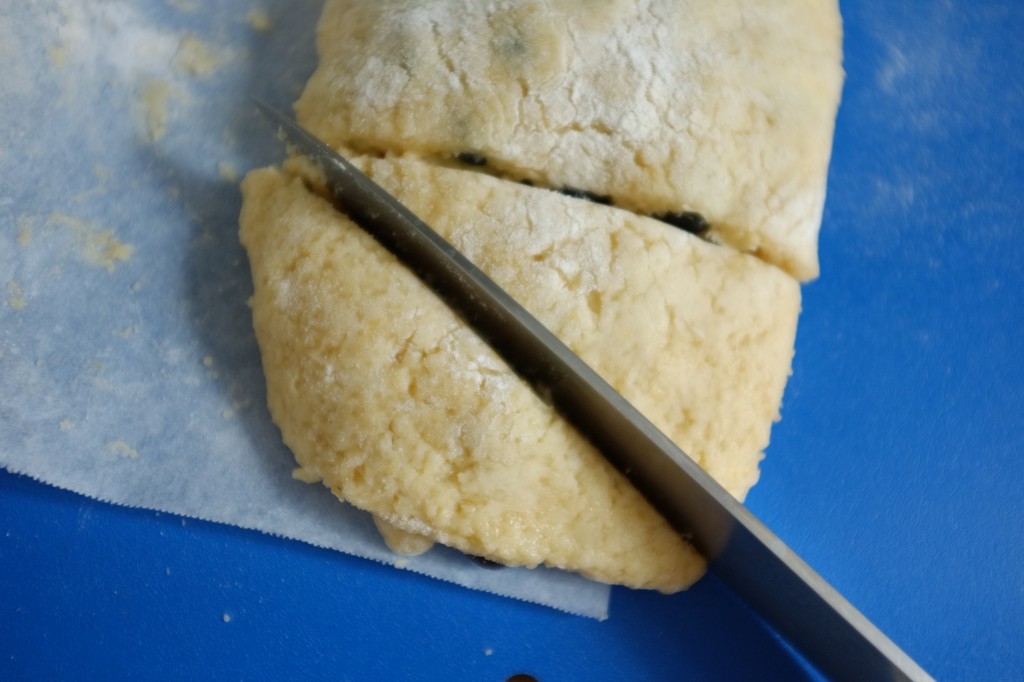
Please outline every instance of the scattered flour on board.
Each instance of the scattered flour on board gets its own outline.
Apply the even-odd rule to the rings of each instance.
[[[217,164],[218,175],[224,180],[231,183],[237,183],[239,178],[239,174],[235,166],[231,163],[222,161]]]
[[[16,222],[18,229],[17,243],[22,247],[27,247],[31,242],[33,234],[33,230],[31,222],[28,218],[22,216],[17,218]]]
[[[183,13],[195,13],[199,8],[199,4],[198,0],[166,0],[167,4],[171,7]]]
[[[61,20],[57,27],[57,43],[49,47],[50,60],[62,78],[62,92],[65,103],[74,105],[81,96],[96,96],[98,84],[131,89],[137,99],[131,112],[141,139],[155,142],[163,138],[173,117],[174,108],[187,105],[191,99],[188,84],[190,78],[205,78],[236,57],[235,51],[228,47],[212,46],[194,34],[157,25],[138,4],[124,0],[111,0],[101,3],[64,3],[60,5]],[[179,2],[173,6],[180,11],[190,12],[199,8],[197,3]]]
[[[148,78],[142,83],[139,102],[141,107],[142,116],[144,123],[143,127],[146,132],[146,136],[151,142],[155,142],[163,138],[166,132],[168,113],[167,105],[170,97],[170,86],[167,81],[160,79]]]
[[[7,301],[11,308],[16,311],[20,311],[24,309],[26,305],[26,301],[23,290],[19,283],[11,279],[7,284],[8,297]]]
[[[139,459],[140,453],[122,440],[116,440],[107,443],[106,448],[109,452],[134,460]]]
[[[186,35],[182,39],[174,60],[174,70],[181,75],[193,75],[201,77],[208,76],[227,61],[228,56],[213,48],[208,44],[193,35]]]
[[[255,30],[264,32],[269,31],[272,27],[270,19],[266,11],[256,8],[249,10],[246,15],[246,21]]]
[[[29,66],[29,60],[17,58],[31,49],[31,38],[37,35],[35,26],[16,25],[10,21],[0,21],[0,60],[4,65],[3,77],[0,77],[0,101],[7,102],[32,94],[38,86],[36,75]],[[4,140],[0,145],[7,144]]]
[[[898,114],[890,120],[890,125],[900,130],[919,135],[945,137],[962,121],[964,103],[957,95],[980,77],[979,68],[985,62],[982,58],[983,44],[965,34],[962,24],[964,9],[949,2],[941,1],[930,5],[922,11],[914,10],[914,21],[899,21],[899,12],[880,14],[867,28],[877,41],[883,52],[881,61],[875,69],[875,84],[880,92],[900,100],[901,106],[891,109]]]
[[[89,223],[79,218],[63,213],[52,213],[47,223],[48,226],[59,227],[68,231],[77,245],[79,259],[88,264],[103,268],[112,274],[119,263],[131,259],[133,247],[120,241],[112,229],[104,229],[93,222]]]
[[[67,51],[61,46],[54,46],[49,49],[48,53],[52,64],[56,69],[61,69],[67,66]]]
[[[136,4],[122,0],[98,3],[62,3],[61,8],[62,20],[58,25],[57,32],[60,43],[55,48],[66,52],[65,63],[75,65],[74,71],[67,80],[91,89],[97,84],[111,79],[120,84],[133,84],[143,77],[167,73],[181,42],[181,37],[170,31],[153,26]]]
[[[858,67],[870,69],[871,81],[860,84],[861,115],[870,122],[875,139],[886,139],[885,162],[856,179],[863,184],[856,229],[883,229],[886,236],[873,244],[872,250],[902,249],[918,241],[920,232],[929,236],[914,252],[943,243],[936,237],[949,230],[970,239],[1013,239],[1015,235],[994,223],[980,224],[975,214],[979,205],[1004,206],[993,187],[977,185],[971,168],[996,162],[984,145],[974,144],[977,135],[999,136],[1008,158],[1024,147],[1022,127],[989,112],[1019,112],[1024,90],[1007,87],[999,75],[1014,72],[1013,56],[998,35],[986,36],[976,31],[979,10],[971,4],[942,0],[912,6],[896,3],[888,11],[863,14],[859,23],[868,36],[874,53],[866,53]],[[955,150],[960,166],[937,173],[934,164],[942,150]],[[1011,11],[1008,5],[987,10],[998,14]],[[979,96],[988,99],[989,109],[977,107]],[[934,216],[926,223],[919,219],[920,214]]]

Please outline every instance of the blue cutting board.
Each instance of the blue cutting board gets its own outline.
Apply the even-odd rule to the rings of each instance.
[[[862,2],[844,3],[847,80],[838,123],[821,244],[822,277],[806,287],[793,374],[759,484],[747,500],[751,509],[929,672],[941,680],[1024,680],[1024,521],[1019,494],[1024,476],[1024,233],[1021,226],[1024,209],[1024,2]],[[110,506],[0,471],[0,679],[166,679],[503,680],[520,673],[541,680],[813,680],[789,650],[712,576],[674,597],[614,589],[609,621],[598,622],[469,590],[324,550],[230,527]]]

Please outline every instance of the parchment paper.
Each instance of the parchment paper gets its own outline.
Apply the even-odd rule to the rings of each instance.
[[[339,503],[325,488],[292,480],[293,461],[265,407],[265,389],[246,299],[252,293],[247,261],[237,239],[238,179],[248,169],[280,160],[282,150],[247,98],[253,94],[287,111],[315,65],[314,30],[322,3],[285,1],[203,3],[196,0],[81,2],[2,3],[0,14],[0,466],[98,499],[256,529],[369,558],[467,586],[598,618],[606,617],[609,588],[554,569],[483,569],[457,552],[438,547],[414,559],[395,556],[382,544],[368,515]]]

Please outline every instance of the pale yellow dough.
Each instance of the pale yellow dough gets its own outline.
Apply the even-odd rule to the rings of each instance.
[[[817,245],[834,123],[842,82],[841,23],[836,0],[447,0],[427,3],[411,0],[328,0],[318,30],[319,66],[295,107],[301,123],[335,146],[448,158],[465,151],[486,158],[488,171],[550,187],[571,187],[610,197],[619,206],[644,214],[700,211],[712,223],[710,237],[741,251],[752,252],[804,281],[818,275]]]
[[[262,168],[245,179],[240,237],[250,256],[255,289],[251,307],[267,380],[269,407],[307,480],[321,480],[343,499],[400,529],[509,565],[547,565],[576,571],[601,581],[671,591],[686,587],[702,574],[704,562],[580,436],[548,407],[440,300],[370,237],[288,171]],[[441,167],[410,158],[359,159],[368,173],[454,244],[566,342],[739,499],[753,486],[789,372],[800,298],[797,281],[755,258],[706,242],[648,218],[469,171]]]

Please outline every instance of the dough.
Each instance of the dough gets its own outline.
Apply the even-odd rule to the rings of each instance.
[[[704,562],[602,457],[530,389],[410,271],[294,174],[294,167],[253,171],[244,181],[240,236],[250,257],[254,281],[253,316],[267,380],[269,407],[306,480],[321,480],[341,498],[398,528],[504,564],[556,566],[608,582],[671,591],[686,587],[702,574]],[[789,371],[799,305],[798,282],[771,265],[636,214],[466,170],[442,167],[413,158],[358,159],[359,165],[470,258],[567,343],[740,500],[754,483]]]
[[[428,3],[409,0],[328,0],[317,34],[320,64],[295,107],[301,123],[331,144],[366,151],[412,152],[441,160],[460,155],[494,173],[549,187],[578,189],[644,215],[699,212],[712,224],[707,237],[759,256],[805,281],[818,275],[817,244],[835,116],[841,88],[841,24],[836,0],[504,0],[446,0]]]

